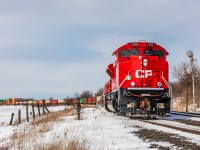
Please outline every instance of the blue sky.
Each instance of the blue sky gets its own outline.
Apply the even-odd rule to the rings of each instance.
[[[1,0],[0,5],[0,65],[1,69],[0,80],[0,98],[17,97],[32,97],[37,99],[53,97],[56,98],[63,98],[69,96],[73,96],[76,91],[80,93],[84,90],[89,90],[96,92],[98,88],[103,87],[105,82],[109,79],[105,71],[108,64],[112,62],[112,52],[118,47],[128,42],[135,41],[144,40],[158,43],[167,49],[170,54],[168,58],[171,67],[172,66],[188,59],[186,58],[185,54],[188,49],[192,49],[197,59],[200,55],[200,28],[200,1],[196,0],[131,0],[122,1],[120,0],[56,0]]]

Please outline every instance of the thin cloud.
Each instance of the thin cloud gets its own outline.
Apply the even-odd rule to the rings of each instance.
[[[0,7],[0,65],[2,73],[0,74],[1,92],[1,97],[24,97],[47,98],[51,96],[60,98],[73,95],[76,91],[80,92],[85,89],[95,91],[100,87],[103,87],[104,83],[109,79],[105,71],[107,65],[113,61],[112,52],[122,45],[128,42],[143,40],[155,42],[166,48],[170,54],[168,58],[170,65],[176,64],[187,59],[185,53],[188,49],[192,49],[197,59],[200,54],[199,49],[200,29],[199,31],[200,21],[200,1],[196,0],[191,1],[169,0],[156,0],[152,1],[146,0],[123,1],[119,0],[113,0],[109,1],[103,0],[82,0],[76,1],[72,0],[48,1],[38,1],[33,0],[29,1],[23,0],[14,1],[10,0],[2,0]]]

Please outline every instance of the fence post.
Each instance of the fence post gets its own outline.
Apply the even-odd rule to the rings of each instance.
[[[44,103],[42,107],[43,107],[43,115],[45,115]]]
[[[33,119],[35,119],[35,115],[34,106],[32,103],[32,109],[33,115]]]
[[[11,116],[10,124],[11,126],[13,121],[14,115],[14,113],[12,113]]]
[[[37,100],[37,104],[39,117],[41,117],[40,110],[40,106],[38,101]]]
[[[21,124],[21,110],[18,110],[18,124]]]
[[[44,106],[48,113],[50,113],[50,112],[46,106],[45,104]]]
[[[29,122],[29,114],[28,109],[28,105],[26,105],[26,112],[27,122]]]
[[[77,101],[77,110],[78,120],[80,120],[81,109],[80,98],[78,98]]]

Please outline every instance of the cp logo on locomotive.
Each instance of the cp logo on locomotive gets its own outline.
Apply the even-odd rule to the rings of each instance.
[[[152,76],[152,70],[136,70],[135,75],[136,78],[149,78],[147,77]]]

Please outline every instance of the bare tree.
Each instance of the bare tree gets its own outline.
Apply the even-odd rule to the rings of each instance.
[[[70,97],[68,95],[67,97],[62,100],[64,100],[66,105],[72,105],[72,102]]]
[[[101,96],[103,94],[104,90],[103,88],[99,88],[96,93],[95,95],[97,96]]]
[[[80,97],[80,96],[79,92],[75,92],[74,94],[74,98],[76,98]]]
[[[183,62],[177,66],[174,66],[172,70],[174,71],[172,71],[173,77],[174,77],[178,79],[178,83],[179,82],[184,85],[185,85],[189,78],[190,79],[192,78],[191,72],[189,72],[190,64],[187,62]],[[198,66],[194,66],[194,69],[192,70],[195,75],[195,77],[198,77],[200,74],[200,68],[199,70]],[[188,81],[190,82],[192,81]]]
[[[50,97],[49,100],[53,100],[53,97]]]
[[[82,98],[89,98],[93,96],[93,93],[91,91],[87,90],[85,92],[84,90],[80,96]]]
[[[173,67],[172,71],[173,77],[177,78],[178,80],[175,82],[171,83],[172,89],[173,89],[173,93],[174,97],[183,97],[181,98],[185,99],[188,91],[188,96],[190,103],[192,99],[192,73],[194,73],[195,77],[195,96],[198,104],[200,104],[199,100],[198,99],[200,91],[200,68],[199,70],[198,66],[194,66],[193,70],[190,71],[190,63],[186,62],[182,62],[182,63],[178,65]]]

